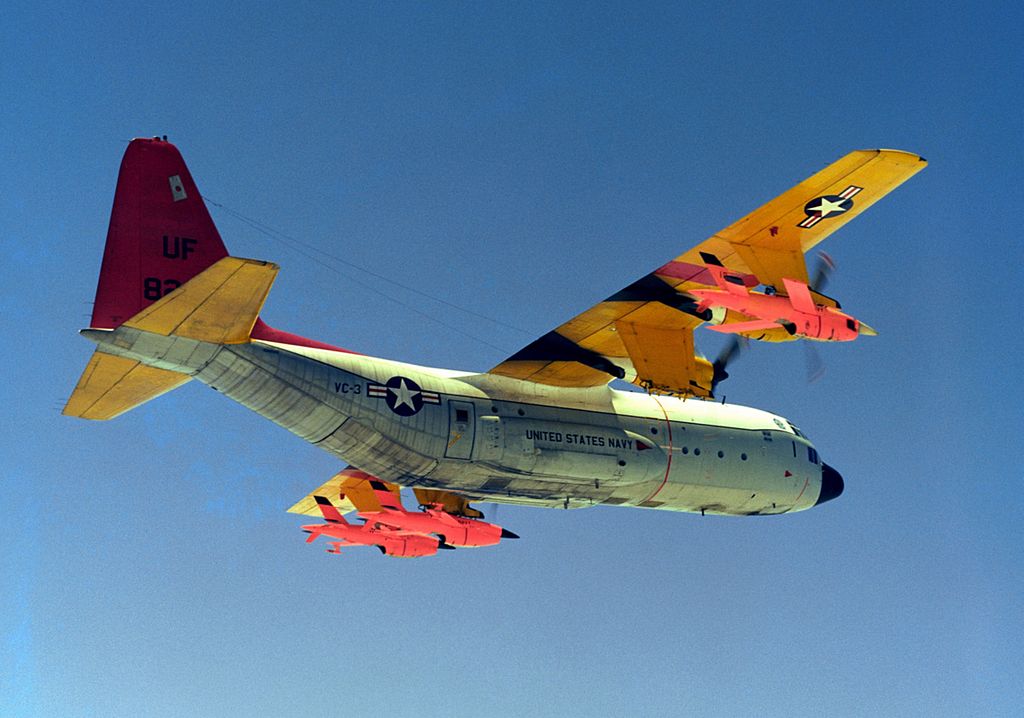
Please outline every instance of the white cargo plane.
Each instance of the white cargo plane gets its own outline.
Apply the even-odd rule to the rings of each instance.
[[[378,498],[401,487],[413,487],[426,516],[442,511],[465,521],[483,517],[467,503],[476,500],[565,508],[604,504],[712,514],[761,515],[801,511],[841,495],[844,481],[794,425],[779,415],[712,400],[729,356],[710,363],[695,352],[693,330],[704,323],[753,339],[772,341],[806,338],[793,330],[789,315],[798,305],[803,317],[840,315],[838,303],[817,291],[808,277],[804,254],[840,226],[926,165],[918,155],[892,150],[854,151],[724,230],[527,346],[486,373],[450,371],[367,356],[268,327],[258,316],[279,267],[271,263],[229,256],[179,151],[163,138],[132,140],[121,165],[91,325],[81,333],[98,345],[63,413],[90,419],[109,419],[195,378],[351,465],[297,503],[290,511],[336,519],[355,507],[367,523],[334,534],[357,535],[358,541],[338,545],[374,544],[390,555],[430,555],[436,547],[447,548],[444,529]],[[715,304],[715,294],[757,297],[757,317]],[[609,384],[618,378],[647,391],[616,390]],[[327,528],[306,527],[313,539]],[[397,547],[416,544],[417,553]],[[787,299],[795,287],[800,301]]]

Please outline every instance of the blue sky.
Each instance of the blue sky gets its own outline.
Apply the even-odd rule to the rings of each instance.
[[[669,5],[444,3],[371,5],[181,2],[168,7],[15,3],[3,9],[0,128],[3,281],[0,285],[0,325],[8,358],[0,515],[0,714],[19,716],[335,715],[350,712],[413,715],[1014,715],[1024,697],[1019,443],[1022,364],[1019,319],[1023,53],[1018,5],[905,3]],[[825,242],[840,268],[828,290],[881,336],[821,350],[828,374],[807,386],[801,346],[759,346],[742,358],[723,387],[729,401],[777,411],[800,425],[848,482],[842,499],[805,513],[772,519],[730,519],[608,508],[563,512],[501,507],[498,520],[525,538],[491,550],[449,552],[435,560],[397,561],[366,550],[333,557],[303,543],[299,519],[283,510],[338,469],[333,459],[199,385],[189,385],[110,423],[83,422],[58,415],[93,347],[75,334],[88,321],[120,156],[129,138],[165,133],[180,147],[204,195],[312,246],[319,263],[214,207],[212,213],[231,252],[282,264],[264,315],[272,325],[369,353],[432,366],[485,370],[525,343],[720,229],[853,148],[894,147],[924,154],[931,166]],[[489,322],[352,270],[331,255],[490,318]],[[699,345],[713,356],[719,338],[702,336]]]

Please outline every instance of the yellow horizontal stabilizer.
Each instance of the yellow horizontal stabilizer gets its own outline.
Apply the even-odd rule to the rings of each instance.
[[[232,257],[225,257],[127,321],[124,326],[166,336],[182,336],[201,341],[220,344],[242,343],[247,341],[279,268],[275,263]]]
[[[64,415],[96,420],[109,420],[190,380],[189,375],[144,365],[137,361],[96,350],[63,410]]]

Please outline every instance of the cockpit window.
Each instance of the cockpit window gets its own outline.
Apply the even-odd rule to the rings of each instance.
[[[808,455],[808,459],[811,463],[818,464],[819,462],[819,456],[817,451],[813,447],[809,446],[807,447]]]

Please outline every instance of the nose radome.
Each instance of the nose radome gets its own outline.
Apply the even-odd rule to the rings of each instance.
[[[842,476],[833,468],[827,464],[822,463],[822,477],[820,493],[815,505],[819,505],[825,502],[836,498],[842,494],[844,489],[844,482]]]

